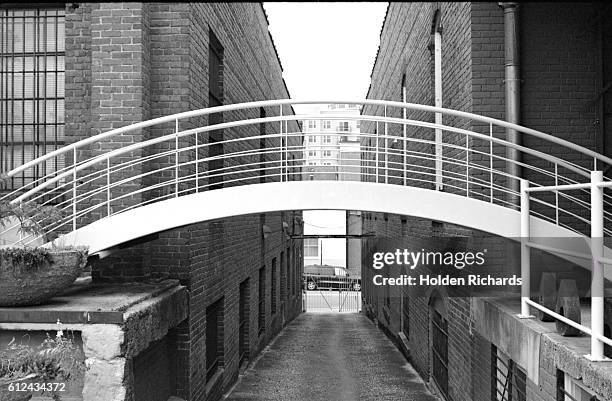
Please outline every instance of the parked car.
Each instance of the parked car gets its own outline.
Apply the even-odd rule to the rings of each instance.
[[[309,290],[320,289],[346,290],[359,291],[361,290],[361,279],[360,275],[352,274],[345,268],[325,265],[313,265],[309,266],[305,266],[303,276],[304,287]]]

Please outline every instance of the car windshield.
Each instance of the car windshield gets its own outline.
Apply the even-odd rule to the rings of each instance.
[[[304,270],[304,274],[319,275],[326,275],[333,276],[334,274],[334,268],[332,267],[327,267],[311,266],[309,267],[305,267]]]

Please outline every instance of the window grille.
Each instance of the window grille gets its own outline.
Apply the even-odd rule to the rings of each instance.
[[[65,113],[64,109],[65,93],[65,10],[57,7],[31,8],[4,8],[0,7],[0,171],[8,171],[65,145]],[[43,177],[65,167],[65,159],[53,158],[46,163],[35,168],[29,169],[11,178],[7,184],[9,189],[17,188]]]

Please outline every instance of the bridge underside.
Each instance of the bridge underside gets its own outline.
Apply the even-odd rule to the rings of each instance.
[[[277,211],[300,210],[355,210],[405,215],[450,223],[508,238],[518,239],[520,235],[520,213],[509,208],[458,195],[414,187],[351,181],[294,181],[235,186],[212,191],[207,191],[157,202],[104,218],[63,236],[58,241],[63,244],[89,246],[90,254],[96,254],[142,237],[191,224],[236,216]],[[582,238],[579,234],[536,217],[531,217],[531,237],[550,238],[561,237]]]

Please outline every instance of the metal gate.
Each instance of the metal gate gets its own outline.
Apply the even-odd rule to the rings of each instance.
[[[331,312],[344,313],[359,313],[361,310],[361,290],[360,285],[355,285],[354,281],[347,279],[339,279],[332,283],[323,281],[314,282],[305,277],[303,291],[303,310],[306,312],[312,312],[327,313]]]

